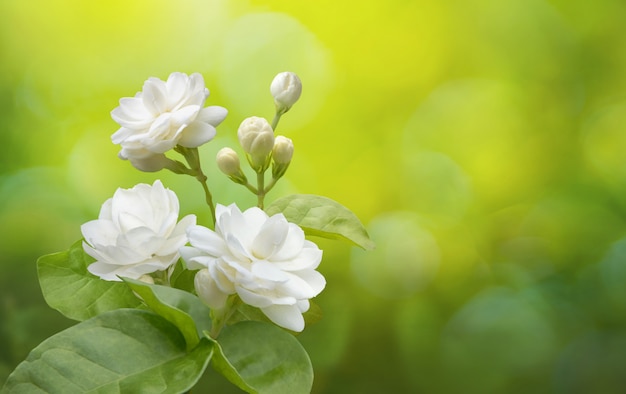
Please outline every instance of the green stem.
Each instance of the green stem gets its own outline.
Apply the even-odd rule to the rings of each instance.
[[[276,112],[273,119],[271,124],[272,130],[276,130],[278,124],[283,113],[276,111]]]
[[[184,156],[190,168],[190,171],[184,173],[195,177],[202,185],[205,195],[206,202],[210,209],[212,218],[214,224],[216,220],[215,207],[212,196],[208,187],[207,180],[207,176],[203,172],[201,168],[200,159],[198,148],[187,148],[177,145],[174,150]]]
[[[263,172],[259,173],[257,173],[257,191],[258,201],[257,206],[262,209],[263,209],[265,193],[264,184],[264,179],[265,177]]]
[[[258,195],[258,191],[254,186],[247,182],[248,183],[243,184],[243,186],[244,186],[253,193],[253,194]]]
[[[274,187],[278,180],[277,178],[272,178],[272,179],[265,189],[265,194],[266,194]]]
[[[204,190],[206,203],[209,205],[212,217],[213,222],[215,225],[216,219],[215,206],[213,202],[212,195],[209,189],[206,180],[207,182],[207,177],[203,174],[201,170],[200,170],[198,175],[196,175],[196,179],[200,182]]]
[[[223,309],[217,310],[210,310],[212,325],[209,334],[211,338],[216,339],[225,325],[232,315],[236,310],[240,302],[240,298],[235,294],[228,297],[226,304]]]

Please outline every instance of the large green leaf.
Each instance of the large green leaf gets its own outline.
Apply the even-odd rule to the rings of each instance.
[[[82,322],[47,339],[34,349],[9,377],[2,391],[10,393],[180,393],[189,390],[197,381],[204,371],[212,354],[213,344],[204,338],[193,351],[187,352],[184,339],[176,327],[161,317],[149,311],[133,309],[117,309]]]
[[[150,309],[176,326],[182,333],[189,349],[195,347],[202,336],[204,330],[210,330],[211,326],[210,314],[210,310],[197,296],[182,290],[164,286],[149,284],[139,281],[127,278],[123,278],[130,288],[138,294],[144,301]]]
[[[107,311],[122,308],[134,308],[141,304],[140,300],[135,297],[129,287],[122,282],[104,281],[94,276],[87,271],[87,266],[95,260],[85,253],[82,247],[82,241],[77,241],[68,251],[42,256],[37,262],[37,267],[40,284],[44,298],[49,305],[71,319],[82,321],[98,315]]]
[[[215,343],[215,353],[213,359],[213,367],[233,383],[249,393],[288,394],[310,393],[313,381],[313,369],[308,355],[297,339],[285,331],[271,324],[253,321],[243,321],[233,325],[225,327]]]
[[[276,200],[265,209],[270,216],[281,212],[287,220],[302,227],[307,235],[319,236],[324,238],[344,240],[349,242],[366,250],[372,250],[375,246],[369,237],[366,230],[357,217],[347,208],[335,201],[322,196],[301,194],[294,194]]]

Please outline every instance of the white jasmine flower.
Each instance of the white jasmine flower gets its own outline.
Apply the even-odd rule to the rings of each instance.
[[[322,252],[314,243],[305,239],[303,230],[295,224],[288,222],[281,213],[270,217],[259,208],[253,207],[242,213],[235,204],[226,207],[218,204],[216,208],[216,219],[215,231],[201,226],[190,226],[187,231],[191,247],[181,247],[181,254],[190,269],[202,268],[195,277],[195,287],[200,298],[211,308],[219,309],[224,307],[228,295],[237,293],[243,302],[258,308],[271,320],[279,326],[298,332],[304,329],[303,313],[309,309],[309,299],[319,294],[325,286],[325,279],[316,269],[321,262]]]
[[[82,224],[81,229],[84,238],[83,249],[97,261],[88,266],[88,271],[104,280],[119,281],[118,275],[138,280],[144,275],[169,268],[180,257],[179,248],[187,243],[186,231],[189,226],[197,224],[195,215],[187,215],[177,223],[179,212],[179,204],[176,194],[162,185],[158,179],[153,185],[139,184],[131,189],[119,189],[102,206],[98,219]]]
[[[202,76],[196,72],[188,77],[185,73],[173,72],[166,81],[151,77],[144,83],[143,90],[132,97],[120,98],[120,105],[111,112],[111,117],[122,127],[112,135],[112,143],[121,145],[120,158],[130,160],[133,165],[142,171],[156,171],[164,167],[166,162],[163,154],[177,145],[189,148],[197,147],[213,139],[216,133],[215,127],[223,121],[227,113],[225,108],[217,106],[203,107],[209,95]]]
[[[277,110],[281,113],[287,112],[300,97],[302,90],[302,84],[298,76],[292,72],[281,72],[274,78],[270,86],[270,91],[274,99]]]

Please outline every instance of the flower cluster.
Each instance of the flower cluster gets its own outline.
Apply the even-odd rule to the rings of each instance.
[[[304,231],[281,214],[269,216],[262,210],[264,196],[285,173],[293,157],[294,145],[290,138],[273,134],[280,117],[292,107],[301,94],[301,81],[294,73],[279,73],[269,86],[276,106],[276,114],[271,124],[262,117],[249,117],[241,122],[237,135],[248,162],[257,176],[257,186],[251,185],[242,169],[238,154],[231,148],[223,148],[217,155],[217,167],[233,181],[244,186],[258,196],[258,205],[242,212],[235,204],[228,206],[214,205],[201,166],[197,147],[215,138],[217,126],[226,118],[227,110],[218,106],[203,107],[209,94],[201,74],[172,73],[166,81],[155,78],[148,79],[135,97],[123,98],[111,114],[121,128],[112,135],[112,141],[121,146],[119,157],[130,161],[133,166],[142,171],[170,170],[176,173],[192,175],[202,183],[214,220],[214,230],[196,224],[196,217],[190,214],[179,220],[179,204],[176,195],[158,180],[152,185],[140,184],[130,189],[119,189],[103,205],[98,219],[84,224],[82,228],[84,251],[97,260],[88,267],[88,271],[104,280],[117,281],[122,277],[150,280],[156,274],[161,282],[167,284],[170,272],[181,256],[189,270],[196,270],[194,285],[196,294],[212,309],[213,317],[224,316],[231,305],[228,300],[236,297],[245,303],[258,308],[277,325],[295,331],[304,330],[303,314],[311,307],[309,301],[325,288],[325,279],[316,269],[322,260],[322,251],[312,242],[305,239]],[[170,149],[182,154],[188,165],[165,156]],[[270,183],[265,184],[264,173],[272,166]]]

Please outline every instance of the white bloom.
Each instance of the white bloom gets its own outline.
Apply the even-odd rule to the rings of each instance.
[[[111,117],[122,127],[112,135],[112,143],[121,145],[120,158],[129,160],[138,169],[146,171],[155,171],[163,168],[165,162],[164,153],[178,145],[189,148],[197,147],[213,139],[216,133],[215,127],[223,121],[227,113],[227,109],[217,106],[203,107],[209,95],[202,76],[197,73],[188,76],[183,73],[175,72],[170,75],[166,82],[154,77],[148,79],[143,86],[143,90],[132,97],[120,98],[120,105],[111,112]]]
[[[177,223],[179,212],[179,203],[175,193],[165,188],[158,179],[153,185],[139,184],[131,189],[119,189],[102,206],[98,219],[82,224],[81,229],[84,238],[83,249],[97,261],[88,266],[88,271],[104,280],[119,281],[118,275],[135,279],[140,278],[144,275],[169,268],[179,257],[179,248],[188,242],[186,232],[188,227],[196,224],[196,215],[187,215]]]
[[[325,279],[316,269],[321,262],[322,252],[314,243],[305,239],[303,230],[295,224],[288,222],[281,213],[270,217],[259,208],[253,207],[242,213],[235,204],[226,207],[218,204],[216,208],[217,219],[214,231],[201,226],[191,226],[187,231],[191,247],[181,247],[181,254],[190,269],[202,268],[195,278],[196,292],[210,308],[218,309],[223,308],[228,295],[237,293],[243,302],[258,308],[271,320],[278,325],[297,332],[304,330],[303,312],[309,309],[309,299],[319,294],[325,286]]]
[[[302,90],[302,84],[298,76],[292,72],[280,72],[273,80],[270,86],[270,92],[274,98],[275,104],[279,112],[287,112],[300,97]]]

